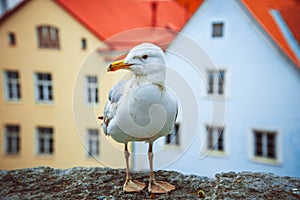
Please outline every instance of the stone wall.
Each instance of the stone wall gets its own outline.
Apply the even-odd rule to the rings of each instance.
[[[185,175],[172,171],[157,171],[156,176],[157,180],[164,180],[176,185],[177,189],[168,194],[158,195],[150,195],[146,189],[140,193],[124,193],[122,188],[125,178],[125,170],[102,168],[89,168],[77,167],[64,170],[45,167],[37,167],[28,169],[12,170],[8,171],[4,170],[0,171],[0,199],[99,199],[103,200],[107,199],[135,199],[139,200],[144,199],[261,199],[300,199],[300,178],[282,177],[271,174],[263,173],[252,173],[248,172],[236,173],[232,172],[217,174],[214,179],[193,175]],[[148,173],[141,172],[131,174],[135,179],[147,183],[148,181]]]

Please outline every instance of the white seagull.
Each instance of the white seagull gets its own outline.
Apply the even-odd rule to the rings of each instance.
[[[143,43],[133,48],[128,54],[125,59],[113,62],[107,69],[108,72],[124,69],[131,71],[133,75],[131,79],[126,81],[124,79],[114,86],[109,93],[109,99],[105,106],[102,127],[105,134],[111,136],[116,142],[124,143],[125,147],[124,152],[126,163],[126,180],[122,190],[129,192],[139,192],[145,188],[146,184],[132,179],[130,175],[128,161],[130,154],[128,150],[128,142],[137,141],[144,141],[149,143],[148,155],[150,168],[150,175],[148,189],[149,193],[166,193],[175,189],[175,187],[169,183],[161,181],[156,181],[153,170],[153,157],[152,146],[154,141],[159,138],[170,134],[174,126],[178,110],[178,104],[175,95],[165,86],[166,66],[166,60],[164,52],[156,45],[149,43]]]

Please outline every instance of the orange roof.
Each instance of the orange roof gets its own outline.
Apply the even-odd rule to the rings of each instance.
[[[188,20],[191,14],[186,8],[174,0],[87,0],[53,0],[56,4],[62,8],[87,28],[99,39],[109,44],[109,48],[114,50],[129,49],[138,43],[145,42],[150,42],[158,44],[163,48],[166,48],[172,41],[175,37],[178,31],[180,31]],[[27,4],[30,0],[24,0],[17,6],[3,15],[0,19],[0,23],[7,19],[16,11]],[[115,36],[130,30],[135,30],[134,32],[124,34],[129,38]],[[140,28],[146,28],[143,30],[136,30]],[[140,40],[134,39],[134,34],[138,39]],[[128,41],[130,37],[134,41]],[[124,40],[128,43],[124,45]],[[151,31],[149,33],[150,27],[152,27]],[[152,28],[156,26],[156,30]]]
[[[299,23],[300,4],[299,1],[291,0],[242,0],[242,1],[246,7],[263,28],[277,44],[292,60],[300,69],[300,62],[295,53],[290,46],[281,31],[273,16],[271,14],[272,9],[279,11],[281,15],[287,24],[289,28],[292,32],[299,44],[299,36],[300,32]]]
[[[92,0],[54,0],[78,20],[91,30],[96,36],[102,40],[104,40],[118,33],[132,29],[144,27],[149,27],[153,26],[160,27],[169,27],[176,28],[178,32],[187,21],[186,16],[187,11],[178,3],[172,0],[154,0]],[[153,2],[156,2],[156,16],[153,20],[153,13],[152,6]]]
[[[187,9],[190,13],[191,14],[193,14],[198,8],[200,6],[204,0],[175,0]]]

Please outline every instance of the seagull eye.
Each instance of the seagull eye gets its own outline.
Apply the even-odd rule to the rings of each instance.
[[[148,55],[144,55],[143,54],[142,59],[146,60],[148,57]]]

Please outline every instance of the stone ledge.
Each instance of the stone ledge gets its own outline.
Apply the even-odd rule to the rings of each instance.
[[[286,177],[277,176],[273,174],[244,172],[238,173],[233,172],[216,174],[215,179],[193,175],[184,175],[180,173],[172,171],[156,171],[157,180],[164,180],[176,185],[177,190],[168,194],[158,195],[149,195],[146,189],[142,192],[129,194],[122,191],[122,186],[125,179],[125,170],[121,169],[99,168],[91,168],[77,167],[64,170],[45,167],[32,168],[16,170],[0,170],[0,199],[99,199],[103,200],[108,199],[137,199],[137,200],[154,198],[157,199],[250,199],[300,199],[300,178]],[[140,181],[148,183],[148,172],[133,173],[134,178]]]

